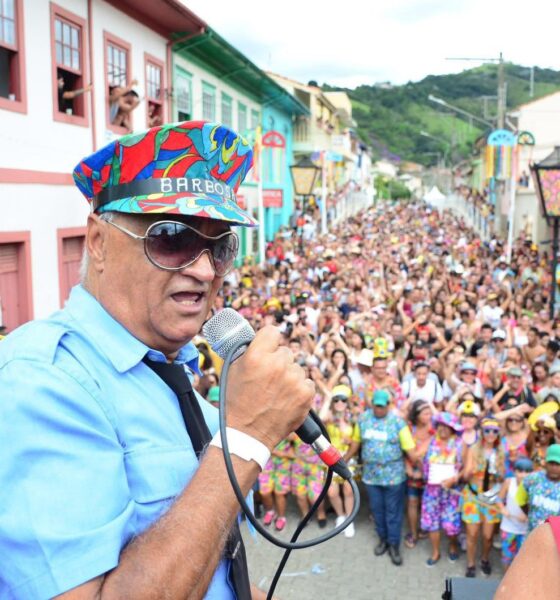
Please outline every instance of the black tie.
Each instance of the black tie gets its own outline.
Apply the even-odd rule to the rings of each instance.
[[[146,357],[142,361],[157,374],[174,392],[177,396],[184,422],[194,450],[198,459],[212,438],[201,409],[189,379],[182,365],[153,361]],[[225,549],[225,555],[231,562],[230,578],[238,600],[251,600],[250,584],[245,549],[237,521],[233,524]]]

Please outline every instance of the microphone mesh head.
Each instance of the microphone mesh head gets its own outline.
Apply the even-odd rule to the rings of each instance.
[[[242,341],[247,345],[254,339],[255,333],[249,322],[232,308],[225,308],[206,322],[203,327],[203,335],[209,343],[213,351],[217,353],[224,360],[230,349],[237,343]],[[243,352],[242,351],[234,357],[235,358]]]

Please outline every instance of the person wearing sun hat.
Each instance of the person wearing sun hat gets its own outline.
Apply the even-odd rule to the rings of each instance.
[[[440,412],[434,419],[436,434],[431,440],[423,460],[424,476],[427,481],[422,499],[420,527],[428,532],[431,544],[431,554],[425,563],[428,568],[432,567],[441,559],[441,530],[443,530],[449,539],[448,557],[451,562],[456,562],[459,551],[457,537],[461,528],[459,505],[459,483],[468,471],[468,451],[460,436],[461,427],[456,416],[449,412]]]
[[[412,462],[416,462],[415,444],[409,427],[404,419],[388,409],[392,398],[386,389],[376,389],[371,398],[371,403],[359,417],[359,437],[362,449],[363,472],[362,479],[367,491],[370,509],[374,517],[375,525],[379,540],[374,550],[374,555],[379,556],[388,551],[392,563],[398,566],[403,564],[399,549],[404,508],[406,476],[404,456],[409,457]],[[353,448],[354,453],[359,448],[357,443]]]
[[[264,597],[250,586],[244,549],[236,518],[239,506],[224,468],[218,429],[218,411],[192,390],[190,380],[198,370],[198,351],[192,340],[207,318],[225,275],[232,269],[239,244],[231,226],[256,226],[254,218],[237,205],[237,190],[252,165],[252,148],[244,138],[222,125],[196,121],[168,124],[118,138],[77,163],[73,179],[92,209],[87,222],[82,283],[73,289],[64,308],[46,320],[30,322],[0,343],[0,393],[9,400],[10,418],[0,420],[0,485],[11,492],[3,500],[0,515],[0,553],[3,557],[2,587],[23,598],[56,597],[72,589],[75,596],[92,597],[103,591],[122,598],[167,595],[183,598],[192,595],[232,600]],[[308,414],[315,388],[280,345],[280,334],[270,327],[259,331],[247,352],[237,360],[227,383],[230,451],[243,494],[248,494],[271,450]],[[259,397],[259,412],[255,414],[253,400]],[[251,379],[242,377],[250,369]]]
[[[532,431],[534,439],[533,450],[530,457],[533,461],[536,471],[544,468],[546,460],[546,454],[549,447],[555,443],[555,435],[557,427],[555,418],[549,414],[542,414],[536,419],[531,419],[529,423]]]

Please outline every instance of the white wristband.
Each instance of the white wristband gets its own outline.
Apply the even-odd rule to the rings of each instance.
[[[235,429],[226,426],[227,441],[229,452],[241,458],[246,461],[254,460],[260,467],[263,470],[271,455],[271,453],[265,445],[251,436]],[[209,444],[209,445],[223,448],[219,429]]]

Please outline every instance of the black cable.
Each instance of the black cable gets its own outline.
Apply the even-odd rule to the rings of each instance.
[[[327,533],[313,539],[302,542],[296,542],[297,538],[316,510],[326,494],[330,485],[333,474],[332,468],[329,467],[325,484],[319,496],[305,517],[301,521],[289,542],[285,542],[269,533],[256,519],[247,503],[239,486],[230,457],[226,429],[226,397],[225,390],[232,358],[242,346],[246,345],[246,341],[242,340],[233,345],[225,358],[222,368],[219,403],[219,423],[222,446],[222,452],[229,479],[238,501],[247,519],[262,536],[273,544],[286,550],[274,577],[273,584],[267,598],[271,598],[273,591],[292,550],[311,547],[331,539],[346,528],[354,519],[359,511],[360,501],[358,488],[354,480],[349,480],[354,496],[354,505],[351,513],[344,522]],[[312,418],[317,422],[323,433],[328,439],[328,435],[321,420],[311,411]]]
[[[334,472],[332,468],[328,468],[325,483],[318,497],[308,512],[301,521],[295,531],[290,541],[295,542],[304,528],[312,517],[325,497],[330,487]],[[291,549],[286,549],[278,566],[267,595],[267,600],[272,600],[273,595],[282,572],[292,551]],[[323,423],[315,412],[311,409],[310,415],[320,428],[324,436],[330,441],[330,437]],[[359,492],[353,479],[349,482],[353,488],[354,498],[358,497],[358,505],[359,503]]]

